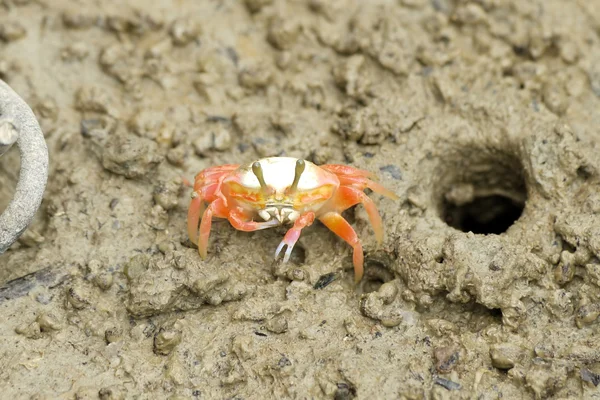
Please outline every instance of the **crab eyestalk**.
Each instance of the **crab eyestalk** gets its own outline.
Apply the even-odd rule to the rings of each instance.
[[[252,163],[252,170],[254,174],[258,180],[262,190],[266,193],[268,191],[266,182],[265,181],[262,168],[259,161]]]
[[[292,184],[289,188],[288,193],[293,193],[297,190],[300,178],[305,169],[306,165],[306,164],[303,159],[299,159],[296,161],[295,170],[295,174],[294,179]]]

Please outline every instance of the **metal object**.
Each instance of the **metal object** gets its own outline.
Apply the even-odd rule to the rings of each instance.
[[[21,166],[15,196],[0,216],[0,254],[4,253],[21,235],[31,222],[41,203],[47,182],[48,170],[48,152],[43,134],[32,110],[6,83],[0,80],[0,156],[6,152],[15,141],[20,150]]]

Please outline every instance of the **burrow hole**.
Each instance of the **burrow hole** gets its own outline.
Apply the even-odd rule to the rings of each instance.
[[[394,279],[393,273],[386,267],[384,263],[376,260],[367,258],[365,261],[364,275],[361,284],[363,293],[369,293],[377,291],[385,283]]]
[[[478,234],[500,234],[506,232],[522,215],[527,197],[527,193],[523,169],[521,164],[517,158],[504,152],[470,148],[455,153],[453,158],[445,162],[441,168],[442,178],[439,187],[439,212],[441,217],[449,226],[464,232],[472,232]]]

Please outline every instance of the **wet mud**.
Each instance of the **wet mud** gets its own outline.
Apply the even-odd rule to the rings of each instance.
[[[344,399],[597,398],[600,390],[600,205],[598,149],[600,118],[600,6],[597,1],[398,0],[365,2],[354,0],[139,1],[2,0],[0,6],[0,77],[24,98],[37,115],[50,151],[50,173],[45,197],[34,223],[0,260],[0,386],[6,398],[65,398]],[[205,262],[187,238],[186,219],[191,190],[184,184],[203,168],[228,163],[244,163],[268,156],[291,156],[322,163],[344,163],[372,171],[401,198],[395,201],[370,193],[384,219],[385,241],[378,247],[365,210],[359,205],[344,214],[356,230],[365,248],[365,279],[356,287],[353,282],[352,249],[319,223],[304,231],[287,265],[272,260],[285,228],[250,233],[236,231],[225,221],[215,221]],[[18,177],[19,153],[13,148],[0,159],[0,210],[11,200]]]

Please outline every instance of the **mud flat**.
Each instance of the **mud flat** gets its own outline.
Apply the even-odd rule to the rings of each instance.
[[[41,210],[28,231],[0,260],[0,386],[6,398],[63,398],[346,399],[595,398],[600,380],[600,205],[598,147],[600,135],[600,1],[465,1],[433,0],[369,1],[332,0],[160,1],[96,2],[0,0],[0,76],[28,102],[38,118],[50,150],[50,177]],[[239,233],[226,222],[214,222],[207,261],[202,261],[186,236],[185,223],[190,192],[183,182],[210,165],[247,162],[272,155],[291,156],[322,163],[346,163],[378,173],[381,182],[401,196],[397,202],[371,194],[385,220],[385,242],[378,248],[363,207],[346,213],[365,247],[366,277],[357,288],[353,284],[351,249],[319,223],[304,231],[288,265],[273,263],[273,253],[285,230]],[[0,159],[0,210],[11,200],[17,177],[18,152],[13,148]]]

